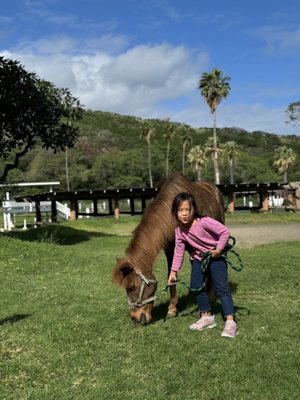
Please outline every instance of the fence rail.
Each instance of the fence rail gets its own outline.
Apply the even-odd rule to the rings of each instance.
[[[117,219],[120,213],[141,214],[146,207],[146,201],[151,201],[159,192],[159,187],[154,188],[132,188],[128,189],[86,190],[62,192],[52,192],[26,196],[26,200],[35,204],[36,216],[37,222],[41,222],[42,204],[43,200],[51,203],[51,221],[55,222],[59,211],[58,204],[68,202],[70,211],[69,217],[71,221],[83,216],[91,216],[98,217],[108,215],[114,215]],[[239,184],[217,185],[225,200],[227,211],[233,213],[239,209],[265,212],[275,208],[284,208],[288,211],[300,211],[300,182],[288,183],[259,183]],[[89,207],[83,211],[80,206],[81,202],[89,202]],[[122,209],[119,204],[126,199],[127,205],[126,210]],[[105,207],[99,206],[98,202],[105,203]],[[139,205],[138,210],[136,206],[137,200]]]
[[[3,220],[4,230],[10,230],[15,227],[15,215],[18,214],[26,215],[31,214],[37,214],[37,208],[35,202],[27,201],[6,200],[2,202]],[[62,218],[66,220],[70,220],[70,208],[59,202],[56,202],[56,206],[57,214]],[[39,213],[52,213],[53,206],[51,201],[42,201],[39,205]],[[24,227],[26,227],[26,219],[24,219]],[[36,217],[35,219],[36,223],[37,221]]]

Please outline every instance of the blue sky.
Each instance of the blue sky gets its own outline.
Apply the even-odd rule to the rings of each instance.
[[[217,127],[238,127],[250,131],[259,130],[279,134],[300,134],[300,125],[295,127],[286,123],[285,110],[290,102],[300,101],[300,82],[299,77],[300,55],[300,0],[217,0],[213,2],[197,0],[23,0],[2,2],[0,13],[0,55],[20,61],[28,71],[36,72],[39,77],[53,82],[56,86],[69,88],[74,96],[78,97],[85,108],[113,112],[145,118],[168,118],[197,127],[212,126],[211,115],[198,90],[198,82],[203,72],[208,72],[217,67],[230,77],[231,92],[227,100],[221,102],[217,114]]]

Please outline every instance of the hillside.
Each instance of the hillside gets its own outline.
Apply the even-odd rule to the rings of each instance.
[[[83,118],[80,122],[80,136],[73,149],[68,149],[67,156],[70,189],[112,188],[149,186],[149,178],[147,158],[148,151],[147,142],[142,136],[144,121],[138,118],[99,111],[86,111]],[[239,153],[235,170],[235,182],[282,182],[283,179],[272,165],[275,149],[279,146],[286,145],[292,148],[297,155],[296,163],[289,169],[289,181],[300,180],[300,136],[280,136],[263,132],[248,132],[239,128],[224,128],[216,130],[220,144],[233,140],[239,145]],[[38,147],[22,159],[18,170],[12,171],[9,177],[10,182],[40,181],[57,180],[61,182],[60,190],[65,190],[67,186],[66,171],[65,164],[66,160],[65,153],[54,154]],[[170,142],[169,167],[169,173],[182,170],[182,135],[184,128],[192,138],[192,144],[187,150],[196,145],[202,146],[212,134],[212,128],[200,128],[196,129],[176,123],[171,123],[177,131],[175,138]],[[165,176],[167,143],[163,136],[171,122],[159,120],[150,120],[154,127],[154,135],[151,140],[151,149],[152,171],[154,184]],[[220,165],[221,177],[221,183],[229,183],[229,175],[227,163],[225,159]],[[208,164],[202,175],[202,179],[213,180],[213,172],[212,163],[209,156]],[[196,179],[196,174],[186,161],[185,166],[185,175],[192,179]]]

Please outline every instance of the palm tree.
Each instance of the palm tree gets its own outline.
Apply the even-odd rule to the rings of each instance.
[[[193,140],[192,136],[189,133],[189,129],[188,125],[183,124],[180,128],[181,133],[182,147],[182,172],[183,176],[185,172],[185,167],[186,151],[188,147],[192,144]]]
[[[199,81],[199,88],[202,96],[209,107],[212,115],[213,121],[213,138],[214,152],[213,159],[215,180],[215,184],[220,184],[220,178],[218,160],[217,142],[216,127],[216,111],[218,106],[223,98],[226,99],[229,94],[231,88],[228,82],[230,79],[230,77],[224,76],[222,71],[216,68],[215,68],[209,73],[203,73],[201,78]]]
[[[144,122],[142,129],[142,133],[141,136],[146,140],[148,148],[148,164],[149,178],[150,186],[152,189],[153,185],[152,171],[151,164],[151,139],[154,134],[154,130],[150,122]]]
[[[273,166],[276,166],[280,175],[284,174],[284,182],[288,182],[288,178],[287,173],[290,166],[294,164],[296,159],[296,155],[292,148],[288,148],[286,145],[278,147],[275,151],[275,158],[274,156],[275,161],[273,162]]]
[[[228,161],[229,169],[230,183],[232,184],[236,183],[234,181],[234,171],[237,157],[239,156],[238,147],[235,141],[229,141],[222,145],[222,147],[225,155]]]
[[[206,152],[202,150],[200,145],[197,145],[190,149],[190,150],[187,157],[188,161],[192,166],[193,170],[197,173],[197,179],[201,181],[201,177],[202,171],[205,167],[207,163]]]
[[[165,139],[167,143],[166,158],[166,177],[168,177],[169,173],[169,161],[170,145],[171,141],[175,138],[176,134],[174,125],[167,120],[167,124],[165,129],[165,133],[163,134],[163,138]]]

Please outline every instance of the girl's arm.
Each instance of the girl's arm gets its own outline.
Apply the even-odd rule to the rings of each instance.
[[[175,245],[175,247],[172,265],[171,268],[172,271],[178,272],[181,268],[183,261],[184,254],[185,248],[185,244],[183,243],[179,243]]]
[[[184,256],[185,248],[185,241],[182,236],[180,231],[179,228],[176,228],[175,233],[175,246],[173,259],[171,269],[171,271],[178,272],[180,269],[182,265]]]

